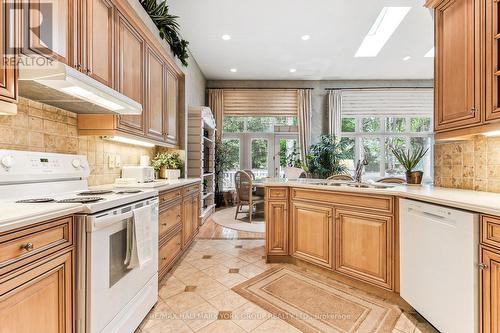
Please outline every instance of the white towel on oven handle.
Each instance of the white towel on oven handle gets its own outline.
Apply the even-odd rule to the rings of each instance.
[[[151,208],[150,206],[146,206],[133,210],[133,218],[129,219],[127,223],[127,255],[125,261],[127,268],[132,269],[137,267],[142,268],[148,261],[152,260],[152,251]]]

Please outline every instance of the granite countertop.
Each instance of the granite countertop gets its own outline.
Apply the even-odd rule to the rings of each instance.
[[[430,185],[411,186],[403,185],[397,185],[386,189],[368,188],[359,188],[344,186],[336,186],[317,184],[326,182],[323,180],[302,180],[292,181],[273,179],[267,179],[261,183],[265,186],[283,186],[309,188],[332,191],[396,196],[402,198],[412,199],[451,207],[480,213],[500,216],[500,194],[496,193],[438,187]]]
[[[136,188],[153,189],[159,192],[187,185],[201,182],[201,178],[181,178],[177,180],[156,180],[150,183],[123,184],[113,184],[112,187],[117,188]]]
[[[16,203],[12,201],[0,201],[0,232],[2,232],[18,228],[45,221],[77,213],[82,210],[82,204],[64,203],[53,204],[55,203],[38,204]]]

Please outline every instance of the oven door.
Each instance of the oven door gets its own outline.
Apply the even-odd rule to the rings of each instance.
[[[97,218],[89,216],[87,220],[87,320],[87,332],[101,332],[112,319],[126,306],[157,272],[158,262],[158,251],[153,250],[158,247],[158,202],[149,202],[144,203],[151,206],[152,212],[152,238],[153,254],[152,259],[140,268],[128,269],[125,263],[127,251],[127,221],[133,217],[132,209],[142,206],[136,204],[132,206],[121,208],[119,212],[115,211],[107,215],[99,214]]]

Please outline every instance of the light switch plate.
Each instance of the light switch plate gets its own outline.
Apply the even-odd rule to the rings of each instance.
[[[111,168],[115,168],[115,155],[109,155],[108,160],[108,167]]]
[[[115,158],[115,167],[120,168],[121,166],[121,157],[120,155],[116,155]]]

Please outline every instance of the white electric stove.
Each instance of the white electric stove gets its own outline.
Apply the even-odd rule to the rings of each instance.
[[[76,329],[78,333],[117,332],[133,332],[157,301],[158,287],[157,283],[158,261],[157,257],[158,237],[158,192],[153,189],[120,189],[104,188],[96,190],[89,190],[87,180],[89,173],[89,166],[86,156],[9,150],[0,150],[0,201],[38,205],[56,205],[69,202],[81,204],[81,212],[75,216],[77,240],[76,269]],[[128,250],[127,233],[127,222],[133,218],[133,210],[145,206],[151,207],[151,233],[153,258],[139,268],[129,269],[125,263],[125,258]]]

